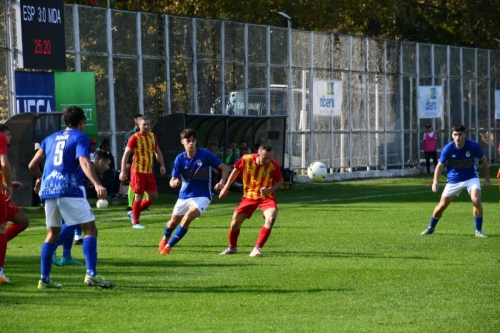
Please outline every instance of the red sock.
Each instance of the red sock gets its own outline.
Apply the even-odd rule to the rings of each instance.
[[[5,260],[7,248],[7,238],[6,234],[0,234],[0,267],[4,267]]]
[[[13,223],[14,224],[10,224],[6,229],[7,241],[9,241],[16,237],[18,234],[25,230],[25,228],[19,224]]]
[[[136,201],[134,200],[132,207],[132,212],[134,219],[133,225],[138,224],[139,224],[139,221],[141,209],[141,201]]]
[[[234,230],[234,231],[230,229],[228,234],[229,244],[230,247],[233,248],[237,247],[237,241],[240,233],[240,229],[238,230]]]
[[[151,206],[151,202],[147,199],[143,199],[141,202],[140,210],[141,212],[147,209]]]
[[[256,247],[262,248],[266,242],[270,235],[271,231],[271,229],[269,229],[264,226],[263,226],[260,231],[258,239],[255,246]]]

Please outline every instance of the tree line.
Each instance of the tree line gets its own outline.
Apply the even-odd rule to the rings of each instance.
[[[287,27],[288,22],[276,12],[284,12],[291,17],[292,28],[297,29],[328,32],[350,35],[358,35],[376,38],[493,49],[500,49],[500,43],[494,39],[500,37],[500,0],[494,0],[323,0],[247,0],[243,1],[231,0],[63,0],[68,4],[91,5],[125,10],[151,12],[174,15],[199,17]]]

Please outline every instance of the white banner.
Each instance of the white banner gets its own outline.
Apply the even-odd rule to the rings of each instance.
[[[342,99],[343,95],[342,81],[338,81],[316,80],[313,84],[313,115],[318,116],[318,115],[325,116],[341,116]]]
[[[495,119],[500,119],[500,90],[495,90]]]
[[[442,117],[444,104],[443,101],[443,90],[441,86],[419,86],[418,89],[419,98],[418,99],[418,118],[438,118]]]

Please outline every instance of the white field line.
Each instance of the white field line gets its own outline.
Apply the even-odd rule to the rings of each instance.
[[[333,202],[344,201],[350,201],[368,199],[379,197],[387,197],[404,195],[413,194],[428,193],[429,189],[425,191],[410,192],[392,193],[387,193],[375,195],[362,196],[358,197],[352,197],[338,198],[315,200],[298,201],[291,203],[286,203],[293,205],[315,203]],[[97,223],[104,223],[120,221],[124,220],[131,221],[128,217],[116,218],[100,219],[95,222]],[[39,226],[37,227],[29,227],[23,232],[29,231],[44,230],[47,228],[44,226]],[[147,217],[160,217],[165,216],[164,214],[148,214]],[[298,199],[304,199],[315,198],[315,196],[308,196],[300,197],[299,195]],[[224,208],[217,208],[218,211],[222,210],[233,211],[234,209],[233,207],[228,209]],[[214,210],[210,210],[205,211],[204,214],[209,213]],[[37,221],[40,219],[34,219],[31,221]]]

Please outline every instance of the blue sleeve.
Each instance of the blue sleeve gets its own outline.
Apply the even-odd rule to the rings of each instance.
[[[475,142],[474,141],[475,146],[474,149],[475,147],[474,152],[475,150],[475,156],[478,158],[476,159],[481,159],[484,155],[484,153],[479,144]]]
[[[80,135],[77,140],[77,144],[76,159],[77,159],[82,156],[86,156],[88,159],[90,156],[89,150],[90,148],[90,141],[88,136],[86,135]]]
[[[179,160],[181,155],[178,155],[174,161],[173,166],[172,172],[171,174],[173,178],[179,178],[180,176],[180,170],[179,165],[180,161]]]
[[[208,163],[211,167],[216,168],[223,163],[218,157],[211,152],[209,151],[207,151],[207,157]]]
[[[446,163],[448,159],[448,155],[450,150],[450,146],[448,143],[447,146],[446,144],[442,150],[441,154],[439,158],[439,162],[443,164],[447,164]]]

